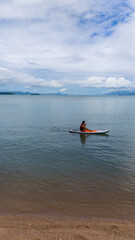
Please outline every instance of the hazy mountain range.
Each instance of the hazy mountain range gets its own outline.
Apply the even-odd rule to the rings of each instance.
[[[45,94],[41,93],[35,93],[29,92],[13,91],[14,92],[6,91],[2,91],[4,92],[0,92],[0,95],[54,95],[65,96],[69,96],[72,94],[64,94],[57,92],[59,93],[43,93]],[[113,92],[105,93],[104,96],[118,96],[131,95],[135,95],[135,91],[117,91]],[[100,96],[99,94],[98,96]]]

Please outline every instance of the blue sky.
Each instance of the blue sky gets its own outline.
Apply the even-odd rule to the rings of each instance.
[[[0,2],[0,91],[26,91],[46,93],[55,93],[59,92],[67,94],[100,94],[111,91],[124,90],[135,90],[135,69],[134,65],[135,59],[135,4],[133,0],[112,0],[114,1],[104,0],[99,1],[93,0],[52,0],[54,1],[46,0],[4,0]]]

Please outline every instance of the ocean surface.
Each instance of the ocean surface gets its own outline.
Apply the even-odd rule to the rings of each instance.
[[[121,218],[134,218],[135,214],[135,96],[91,97],[51,96],[6,96],[0,96],[0,213],[42,214],[104,217]],[[69,129],[79,129],[82,120],[86,120],[88,128],[101,130],[106,129],[110,130],[109,134],[105,135],[82,135],[69,133]]]

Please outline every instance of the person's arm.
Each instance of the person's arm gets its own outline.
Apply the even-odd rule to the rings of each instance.
[[[86,125],[88,124],[83,125],[85,126],[85,130],[87,130],[92,131],[90,129],[86,128]]]
[[[85,131],[86,130],[92,131],[91,130],[85,127]]]

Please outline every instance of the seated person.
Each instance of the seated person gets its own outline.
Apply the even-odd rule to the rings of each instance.
[[[82,121],[82,124],[80,126],[80,131],[84,131],[88,130],[91,131],[87,128],[86,127],[87,123],[86,125],[85,121]]]

